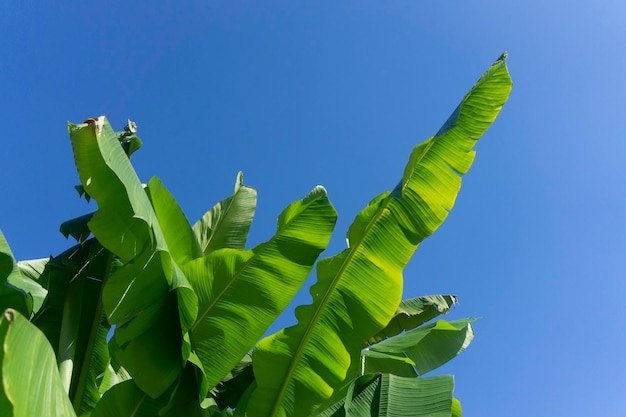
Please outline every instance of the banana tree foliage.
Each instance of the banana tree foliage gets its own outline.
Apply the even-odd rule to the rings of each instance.
[[[419,244],[442,224],[455,202],[463,176],[474,162],[473,146],[491,124],[508,97],[512,85],[503,55],[480,78],[436,135],[415,147],[396,187],[375,197],[357,216],[347,232],[348,247],[336,255],[317,260],[328,244],[338,216],[321,186],[286,207],[279,216],[273,238],[253,248],[245,247],[256,204],[256,193],[238,174],[233,192],[191,225],[173,196],[156,176],[142,184],[129,159],[142,144],[131,121],[121,132],[115,132],[104,115],[67,127],[81,184],[75,187],[81,197],[98,202],[96,211],[62,223],[60,232],[78,242],[63,253],[50,258],[17,262],[0,231],[0,416],[251,416],[461,416],[460,403],[453,396],[454,380],[449,376],[423,376],[464,351],[473,338],[472,319],[432,322],[456,303],[455,295],[434,295],[402,301],[403,270]],[[297,324],[267,336],[266,331],[296,295],[315,266],[317,280],[309,289],[313,302],[296,308]]]

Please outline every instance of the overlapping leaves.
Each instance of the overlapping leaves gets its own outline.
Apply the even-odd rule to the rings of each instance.
[[[154,415],[230,415],[237,404],[237,414],[253,417],[323,415],[460,416],[460,405],[452,396],[453,380],[449,377],[420,378],[461,352],[473,338],[471,319],[422,325],[436,316],[447,312],[456,299],[452,296],[431,296],[400,302],[403,269],[419,244],[439,227],[454,204],[462,179],[474,160],[473,145],[494,120],[512,87],[503,56],[494,64],[467,95],[438,133],[414,149],[397,188],[375,198],[355,219],[348,231],[348,249],[317,264],[317,281],[311,288],[312,304],[296,308],[297,324],[260,341],[251,357],[246,354],[295,295],[328,243],[337,216],[321,186],[286,208],[279,217],[276,233],[269,241],[245,251],[245,243],[256,205],[256,192],[238,176],[233,195],[217,204],[191,227],[177,202],[157,177],[142,185],[129,162],[130,154],[141,145],[131,121],[123,133],[114,133],[104,116],[68,127],[81,183],[78,192],[98,203],[98,211],[63,223],[61,233],[76,238],[80,244],[55,258],[16,263],[0,232],[0,306],[19,309],[44,331],[40,333],[13,309],[6,310],[0,321],[2,391],[0,395],[0,412],[9,415],[75,415],[63,391],[68,391],[78,414],[107,415],[113,414]],[[40,377],[23,377],[29,359],[44,370]],[[15,350],[27,338],[33,342],[18,356],[7,356],[8,349]],[[26,402],[44,383],[51,390],[30,404]],[[45,335],[53,344],[62,373],[56,371]],[[107,321],[116,325],[112,340],[106,345]]]
[[[503,55],[481,78],[464,99],[436,136],[419,145],[413,150],[401,181],[391,193],[385,193],[376,198],[356,218],[348,232],[349,248],[337,256],[320,261],[317,267],[318,282],[311,288],[313,304],[296,308],[297,325],[283,330],[261,341],[254,350],[253,359],[257,386],[251,394],[247,407],[248,415],[257,417],[290,415],[306,416],[331,397],[336,388],[345,382],[351,368],[359,358],[362,344],[383,329],[392,318],[399,304],[402,287],[402,270],[419,243],[439,227],[453,206],[461,184],[460,176],[468,171],[474,158],[473,146],[498,114],[511,89],[511,83]]]

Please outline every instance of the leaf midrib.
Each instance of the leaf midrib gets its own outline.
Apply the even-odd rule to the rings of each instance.
[[[240,190],[237,191],[231,198],[230,204],[228,206],[224,211],[224,214],[221,221],[219,221],[213,230],[206,243],[202,248],[203,255],[212,242],[224,223],[226,218],[230,215],[231,211],[231,207],[232,207],[238,195]]]
[[[376,213],[366,227],[361,238],[356,245],[350,247],[350,250],[333,281],[324,295],[319,307],[315,312],[301,340],[295,353],[292,357],[287,372],[271,410],[270,416],[275,416],[286,393],[286,388],[290,383],[303,351],[308,342],[329,299],[344,272],[350,264],[350,262],[357,252],[357,250],[368,236],[369,232],[383,214],[392,198],[396,198],[389,195],[381,204]],[[422,153],[416,160],[414,167],[411,171],[411,176],[433,145],[436,137],[433,137]],[[409,182],[408,180],[402,188],[403,192]]]
[[[222,290],[218,295],[214,297],[214,301],[210,303],[206,309],[202,314],[198,316],[195,323],[192,326],[189,331],[192,335],[195,329],[214,307],[222,298],[225,293],[231,288],[233,284],[253,261],[265,251],[261,251],[258,254],[254,255],[247,261],[243,265],[233,277],[233,278],[229,280]]]

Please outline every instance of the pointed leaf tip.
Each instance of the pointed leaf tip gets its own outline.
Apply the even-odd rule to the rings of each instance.
[[[310,192],[304,197],[303,202],[307,203],[318,198],[323,198],[327,196],[327,194],[326,190],[323,186],[319,185],[318,185]]]
[[[244,185],[244,179],[243,172],[241,171],[239,171],[236,178],[236,181],[234,189],[234,194],[236,194],[240,188]]]

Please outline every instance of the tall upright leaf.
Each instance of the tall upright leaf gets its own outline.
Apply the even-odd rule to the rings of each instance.
[[[155,244],[151,227],[155,222],[154,214],[147,196],[127,156],[119,142],[117,136],[104,116],[89,120],[88,124],[69,124],[68,128],[74,153],[75,164],[84,189],[98,204],[98,210],[87,224],[103,246],[121,258],[123,262],[128,262]]]
[[[243,184],[243,175],[240,171],[237,177],[234,194],[218,203],[206,213],[194,224],[193,229],[201,246],[203,253],[207,254],[220,248],[244,249],[250,226],[256,209],[256,190]]]
[[[69,126],[75,161],[84,191],[97,201],[98,209],[89,222],[89,228],[100,243],[121,259],[121,264],[108,279],[103,291],[103,302],[109,321],[117,326],[114,336],[118,359],[131,374],[138,385],[152,396],[159,396],[176,377],[182,368],[182,330],[192,326],[197,310],[197,299],[173,257],[183,262],[201,254],[184,216],[173,199],[157,179],[151,181],[154,188],[151,201],[130,163],[127,151],[103,115],[82,124]],[[148,344],[154,342],[156,333],[169,341],[148,348]],[[189,233],[173,233],[172,229],[185,224]],[[175,290],[179,305],[170,300],[170,290]],[[162,217],[166,238],[155,212],[155,207]],[[140,366],[129,361],[139,356],[142,360]],[[147,361],[147,357],[172,360]],[[169,252],[168,243],[172,244],[173,252]],[[157,374],[160,378],[149,378]]]
[[[207,389],[214,387],[243,357],[289,303],[310,272],[319,254],[326,248],[336,220],[336,214],[322,187],[317,187],[303,199],[288,206],[279,217],[277,231],[272,239],[250,250],[221,249],[183,265],[183,269],[197,293],[199,301],[198,319],[190,331],[191,344],[201,363],[205,376]]]
[[[402,270],[419,244],[440,226],[453,206],[461,184],[460,176],[468,171],[474,158],[473,146],[497,116],[511,89],[511,81],[502,55],[487,71],[465,97],[441,130],[435,136],[414,148],[399,185],[390,193],[385,193],[376,198],[358,215],[348,231],[349,248],[335,257],[319,261],[317,268],[318,281],[311,289],[313,304],[296,308],[297,324],[262,340],[254,350],[253,359],[257,387],[251,395],[247,410],[249,416],[306,416],[331,397],[335,389],[347,381],[351,364],[358,360],[363,343],[384,328],[394,315],[399,304],[402,290]]]
[[[195,318],[197,303],[189,285],[181,274],[176,275],[171,256],[180,263],[202,254],[182,212],[173,198],[157,178],[151,180],[152,202],[149,198],[134,170],[116,134],[105,117],[102,116],[87,123],[69,126],[75,161],[83,187],[98,204],[98,210],[87,224],[101,244],[123,260],[124,266],[116,271],[104,290],[105,307],[112,323],[125,324],[145,311],[142,320],[137,320],[135,326],[139,332],[147,330],[153,323],[169,289],[177,290],[182,300],[180,307],[183,328],[189,327]],[[158,221],[156,210],[162,219]]]

